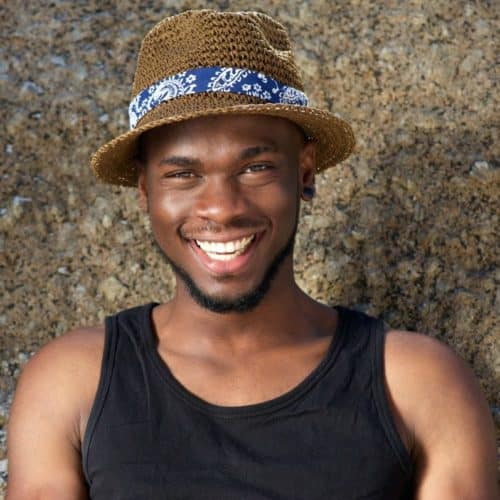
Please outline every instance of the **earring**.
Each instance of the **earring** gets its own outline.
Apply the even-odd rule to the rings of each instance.
[[[315,195],[316,190],[314,185],[312,186],[304,186],[302,194],[302,199],[305,201],[310,201]]]

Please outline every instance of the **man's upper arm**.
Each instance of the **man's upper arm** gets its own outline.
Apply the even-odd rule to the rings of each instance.
[[[403,332],[390,332],[387,337],[386,360],[387,381],[391,395],[404,421],[410,429],[415,441],[417,492],[416,499],[421,500],[441,499],[488,500],[497,499],[495,433],[489,409],[477,382],[471,371],[460,358],[447,347],[434,339],[422,335]]]
[[[91,401],[98,374],[94,373],[99,349],[95,332],[81,330],[65,335],[46,346],[30,360],[23,371],[17,387],[8,426],[8,446],[9,476],[7,494],[7,500],[83,499],[88,497],[81,466],[79,425],[81,413]]]

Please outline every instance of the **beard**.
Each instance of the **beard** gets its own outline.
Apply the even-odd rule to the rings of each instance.
[[[203,291],[195,282],[185,269],[172,260],[161,248],[155,240],[155,242],[163,257],[173,270],[177,278],[183,282],[191,298],[200,306],[212,312],[221,314],[228,313],[244,313],[252,310],[261,302],[269,290],[272,283],[284,261],[287,257],[293,253],[294,244],[297,227],[297,219],[294,228],[290,237],[285,245],[276,255],[273,260],[269,265],[260,283],[252,290],[238,297],[231,299],[227,299],[220,297],[211,295],[207,292]]]

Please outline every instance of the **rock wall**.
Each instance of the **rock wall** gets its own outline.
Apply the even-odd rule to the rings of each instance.
[[[338,112],[351,122],[357,137],[357,151],[345,163],[318,176],[318,197],[304,208],[296,248],[296,277],[303,288],[322,301],[353,306],[384,317],[393,327],[423,331],[448,343],[470,363],[485,391],[493,412],[500,406],[498,386],[500,372],[498,262],[499,169],[497,44],[499,37],[499,12],[493,2],[439,1],[262,1],[256,7],[280,19],[289,28],[313,105]],[[135,191],[97,184],[88,166],[89,155],[101,144],[127,128],[127,108],[137,49],[143,36],[160,18],[189,8],[254,9],[255,1],[52,1],[28,2],[9,0],[0,12],[3,42],[0,51],[1,122],[0,253],[2,272],[0,401],[2,425],[6,419],[10,399],[20,367],[43,343],[77,325],[101,322],[106,314],[147,301],[168,299],[175,282],[152,246],[147,222],[137,209]],[[0,448],[5,452],[2,432]]]

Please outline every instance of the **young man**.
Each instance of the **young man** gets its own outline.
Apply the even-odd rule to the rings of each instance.
[[[294,282],[292,254],[300,202],[314,197],[314,174],[347,158],[355,143],[349,126],[328,112],[308,108],[284,27],[263,14],[192,11],[162,21],[147,35],[140,52],[130,112],[132,130],[102,147],[92,159],[96,175],[107,182],[138,187],[141,206],[149,215],[155,240],[177,275],[175,298],[165,304],[150,304],[122,312],[108,319],[105,326],[75,330],[47,345],[28,364],[20,380],[9,426],[9,499],[222,499],[475,499],[496,499],[494,437],[488,409],[472,374],[450,350],[435,340],[413,333],[387,330],[380,321],[340,307],[330,308],[305,295]]]

